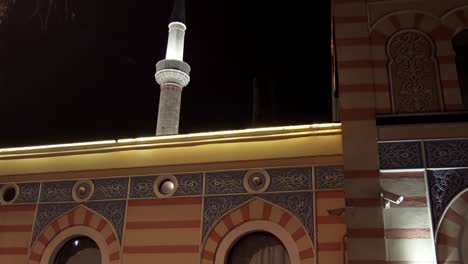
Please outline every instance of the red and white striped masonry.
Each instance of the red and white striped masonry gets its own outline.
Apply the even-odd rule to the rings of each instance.
[[[409,29],[421,31],[429,36],[435,42],[436,58],[439,64],[440,77],[445,111],[459,110],[463,108],[455,63],[455,55],[451,42],[453,37],[462,30],[468,28],[468,5],[453,9],[440,19],[420,11],[401,11],[389,14],[381,18],[369,29],[367,13],[360,16],[349,16],[345,14],[335,14],[336,31],[337,39],[338,68],[340,79],[340,92],[360,92],[362,96],[369,91],[375,92],[376,113],[388,113],[392,112],[387,66],[389,59],[386,53],[386,45],[391,36],[400,31]],[[373,75],[363,78],[362,73],[369,70],[373,71]],[[339,1],[347,4],[351,6],[354,1]],[[350,81],[345,80],[343,84],[343,78],[348,79],[349,76]],[[368,50],[370,36],[370,51]],[[361,111],[361,115],[368,111]],[[359,114],[354,110],[354,115]],[[345,98],[346,101],[353,101]]]
[[[45,227],[31,247],[29,258],[29,264],[36,264],[40,263],[45,250],[51,241],[62,232],[68,228],[76,226],[83,226],[92,228],[99,234],[100,234],[105,241],[108,247],[109,257],[109,263],[114,264],[120,263],[120,244],[118,240],[117,235],[112,225],[104,218],[98,214],[87,208],[82,206],[79,206],[57,218]]]
[[[382,205],[379,195],[381,187],[379,171],[375,114],[391,112],[390,91],[387,73],[388,58],[385,49],[389,38],[398,31],[409,29],[418,30],[431,37],[435,41],[436,58],[439,63],[441,83],[445,110],[457,110],[462,107],[460,94],[454,61],[454,52],[450,43],[455,33],[466,27],[466,6],[455,8],[439,19],[419,11],[406,11],[389,14],[379,19],[371,28],[369,24],[367,0],[335,0],[334,5],[335,27],[340,95],[343,129],[343,144],[345,175],[345,186],[347,209],[347,217],[349,252],[349,263],[382,263],[389,260],[386,248],[386,240],[390,239],[398,244],[403,241],[417,243],[430,239],[427,227],[410,231],[399,228],[385,229],[382,213]],[[410,205],[426,207],[427,203],[425,197],[412,197],[405,200],[405,207]],[[408,255],[408,259],[401,261],[419,261]],[[409,241],[409,236],[416,238]],[[372,251],[366,250],[372,247]]]
[[[441,223],[438,230],[436,238],[436,250],[438,263],[443,264],[462,264],[462,260],[460,258],[460,252],[461,240],[463,235],[463,231],[468,225],[468,189],[452,201],[441,220]]]
[[[0,205],[0,263],[23,263],[27,262],[31,235],[33,228],[35,214],[37,206],[32,204],[16,204],[12,205]]]
[[[384,110],[391,110],[390,105],[390,90],[388,86],[389,81],[387,69],[388,58],[386,52],[386,46],[389,39],[396,33],[403,30],[416,30],[424,33],[431,38],[435,45],[435,51],[436,59],[439,64],[440,77],[443,94],[444,107],[445,111],[459,110],[463,109],[455,62],[455,53],[451,44],[452,39],[462,28],[466,28],[467,18],[465,12],[468,12],[468,6],[457,8],[447,14],[448,21],[451,21],[451,25],[444,24],[444,19],[440,19],[426,13],[419,11],[401,11],[389,14],[379,19],[370,29],[371,35],[372,61],[376,78],[376,93],[383,93],[377,97],[377,101],[382,104],[378,106],[379,112],[385,112]]]
[[[335,30],[337,53],[338,69],[343,135],[343,149],[345,184],[346,212],[346,219],[348,239],[348,264],[363,264],[384,263],[386,259],[385,235],[380,195],[380,184],[377,142],[377,130],[375,122],[376,104],[376,88],[383,89],[374,85],[374,69],[369,32],[367,9],[367,1],[361,0],[339,0],[334,2]]]
[[[286,210],[278,206],[274,205],[259,198],[254,199],[227,213],[216,223],[208,234],[207,238],[203,246],[202,253],[202,261],[204,264],[215,263],[215,257],[221,241],[225,238],[232,229],[245,223],[254,220],[265,220],[277,224],[286,230],[295,242],[295,246],[299,251],[299,255],[301,263],[315,263],[315,250],[311,239],[303,225],[295,216]]]

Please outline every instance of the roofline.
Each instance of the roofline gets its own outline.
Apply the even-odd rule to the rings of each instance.
[[[299,136],[304,136],[328,134],[337,134],[341,133],[341,123],[325,123],[323,124],[315,124],[273,127],[255,128],[249,129],[220,131],[159,136],[122,139],[72,143],[32,146],[8,148],[0,149],[0,159],[10,159],[33,156],[71,154],[83,152],[93,152],[116,151],[130,149],[167,147],[184,145],[210,143],[226,141],[260,140]]]

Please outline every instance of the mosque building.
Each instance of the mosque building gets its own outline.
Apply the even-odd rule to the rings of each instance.
[[[184,61],[185,31],[191,27],[185,24],[184,2],[176,0],[169,28],[166,58],[156,63],[156,79],[161,92],[156,136],[69,144],[0,149],[0,263],[17,264],[135,263],[212,264],[230,263],[263,264],[384,264],[429,263],[468,264],[468,113],[468,81],[463,57],[468,49],[468,3],[464,0],[333,0],[334,55],[337,78],[335,96],[337,122],[188,134],[178,134],[182,90],[190,88],[190,65]]]

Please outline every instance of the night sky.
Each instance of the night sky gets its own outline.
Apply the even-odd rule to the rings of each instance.
[[[153,136],[155,132],[159,98],[159,88],[154,78],[156,61],[164,58],[167,39],[168,24],[172,6],[172,0],[145,1],[123,0],[54,0],[50,9],[46,0],[17,0],[0,27],[0,125],[0,147],[6,147],[149,136]],[[260,106],[261,118],[255,126],[289,125],[331,121],[330,9],[329,2],[315,3],[312,11],[303,1],[229,0],[187,0],[187,27],[185,47],[185,60],[192,68],[190,85],[183,90],[180,127],[180,133],[185,133],[248,128],[252,127],[253,81],[256,77],[260,92]]]

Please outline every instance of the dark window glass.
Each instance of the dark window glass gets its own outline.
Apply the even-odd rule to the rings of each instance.
[[[96,243],[91,239],[87,237],[77,237],[72,239],[71,239],[65,243],[57,254],[55,258],[54,264],[83,264],[81,263],[90,264],[101,264],[101,255],[98,247]]]
[[[262,232],[256,232],[243,237],[234,245],[229,254],[227,264],[289,264],[289,256],[283,244],[274,236],[268,233]]]

